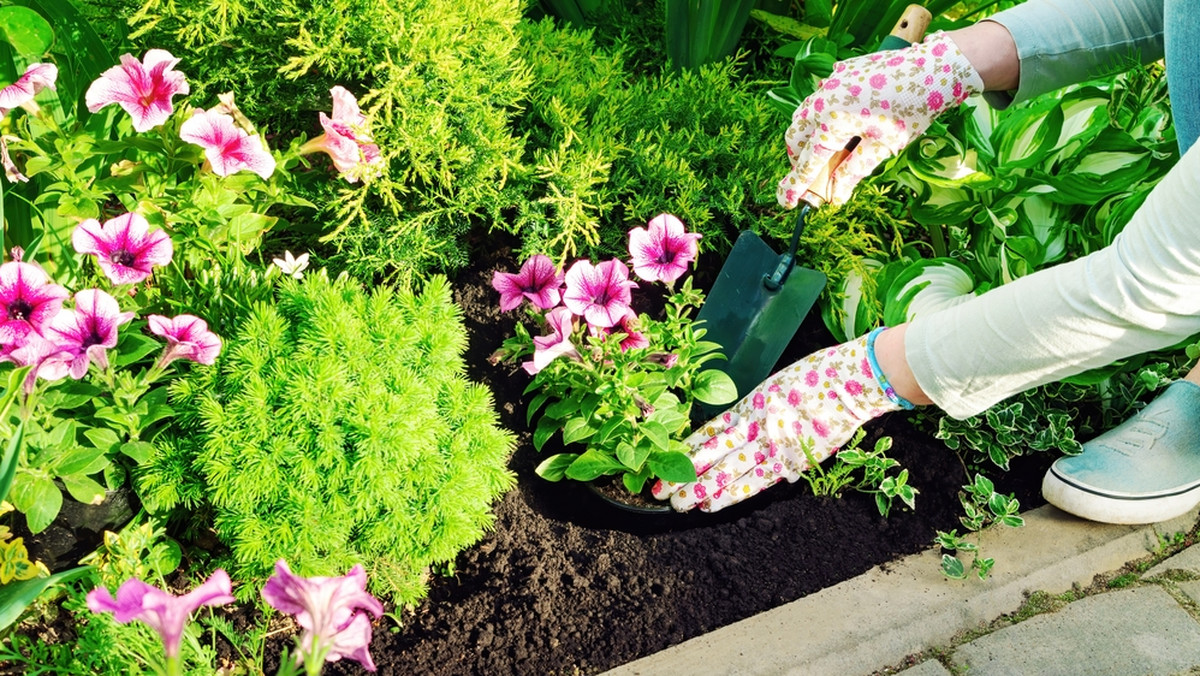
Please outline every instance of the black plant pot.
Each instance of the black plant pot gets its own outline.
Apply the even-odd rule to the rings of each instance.
[[[64,494],[63,504],[58,516],[45,530],[35,534],[29,532],[22,514],[16,514],[14,520],[14,533],[23,538],[31,560],[40,561],[53,572],[76,567],[80,559],[95,550],[103,541],[103,533],[107,530],[118,531],[129,522],[140,507],[136,495],[130,487],[124,487],[107,492],[103,501],[94,505],[79,502]]]

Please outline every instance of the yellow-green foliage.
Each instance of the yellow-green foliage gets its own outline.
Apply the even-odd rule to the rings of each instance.
[[[513,223],[529,251],[548,251],[562,260],[578,254],[617,253],[625,246],[625,231],[663,212],[671,212],[704,236],[703,247],[720,250],[728,246],[729,236],[744,228],[761,229],[762,223],[783,217],[774,197],[775,182],[787,162],[781,141],[784,122],[770,107],[760,88],[746,82],[740,61],[727,61],[694,71],[673,72],[662,62],[647,72],[643,54],[636,57],[623,40],[602,47],[590,32],[557,27],[549,20],[521,25],[521,53],[533,72],[527,113],[518,121],[527,137],[526,163],[535,169],[528,188],[530,199]]]
[[[249,590],[258,589],[281,557],[302,575],[337,575],[359,562],[367,569],[373,589],[403,605],[423,597],[429,567],[452,561],[459,550],[477,541],[492,522],[491,504],[515,479],[506,467],[513,436],[497,426],[489,390],[464,378],[465,330],[445,279],[434,276],[420,295],[383,286],[368,294],[347,277],[332,282],[322,274],[308,274],[302,282],[284,278],[275,305],[259,304],[227,345],[216,368],[197,369],[171,386],[177,424],[138,478],[138,492],[152,511],[185,510],[189,520],[210,512],[217,534],[232,550],[225,568]]]
[[[167,47],[183,58],[178,68],[189,76],[195,100],[216,102],[217,92],[234,90],[240,107],[255,122],[277,133],[300,129],[320,133],[316,112],[330,109],[329,87],[339,83],[359,96],[363,110],[373,117],[373,131],[390,169],[365,192],[341,186],[340,182],[315,181],[310,199],[326,207],[320,221],[326,233],[342,230],[331,242],[344,266],[363,279],[379,275],[400,279],[433,269],[451,269],[467,260],[458,238],[476,219],[494,219],[508,200],[501,195],[513,169],[520,161],[522,142],[511,130],[508,120],[525,96],[529,76],[517,53],[521,0],[148,0],[130,20],[140,48]],[[94,5],[120,9],[130,0],[88,0]],[[329,162],[316,159],[323,171]]]

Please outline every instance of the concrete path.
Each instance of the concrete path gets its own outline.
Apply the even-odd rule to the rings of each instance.
[[[1086,522],[1048,506],[1025,513],[1025,527],[988,529],[977,540],[984,555],[997,559],[989,579],[947,580],[940,572],[940,553],[932,550],[879,567],[851,580],[610,671],[604,676],[660,676],[696,673],[748,676],[843,676],[902,673],[906,676],[986,675],[1121,675],[1200,673],[1200,553],[1200,547],[1187,548],[1144,572],[1128,572],[1171,549],[1177,533],[1192,532],[1200,518],[1198,509],[1173,521],[1151,526],[1116,526]]]

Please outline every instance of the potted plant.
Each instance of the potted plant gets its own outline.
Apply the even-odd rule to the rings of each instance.
[[[629,265],[617,258],[597,263],[584,259],[576,260],[564,274],[546,255],[532,255],[516,273],[495,271],[492,284],[500,294],[500,307],[505,312],[524,306],[539,335],[534,336],[521,321],[493,359],[517,362],[534,377],[525,393],[535,393],[528,408],[528,420],[538,417],[532,440],[539,452],[554,434],[561,431],[563,444],[580,450],[556,453],[540,463],[535,472],[551,482],[565,478],[592,483],[605,477],[619,478],[625,498],[640,494],[654,478],[684,483],[697,478],[684,441],[692,426],[693,405],[698,402],[721,406],[736,398],[735,385],[726,373],[704,365],[722,356],[718,344],[703,340],[705,330],[692,318],[705,294],[692,287],[690,277],[674,288],[696,256],[699,234],[687,233],[681,220],[664,213],[629,233]],[[631,298],[638,283],[630,279],[630,269],[645,282],[664,284],[666,297],[661,318],[636,313]]]

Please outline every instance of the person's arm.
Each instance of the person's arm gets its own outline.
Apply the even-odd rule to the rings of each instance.
[[[948,33],[983,77],[988,93],[984,95],[992,106],[1001,108],[1068,85],[1109,74],[1119,73],[1136,65],[1150,63],[1163,57],[1163,0],[1030,0],[970,27]]]

